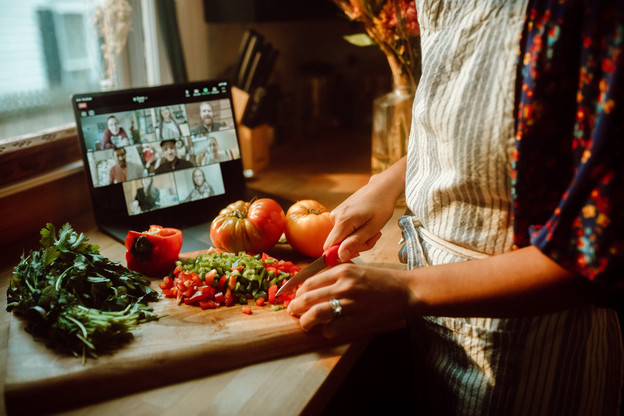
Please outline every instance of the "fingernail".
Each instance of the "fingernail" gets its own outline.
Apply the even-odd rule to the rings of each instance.
[[[341,261],[341,262],[345,262],[351,259],[351,251],[346,249],[339,253],[339,257]]]

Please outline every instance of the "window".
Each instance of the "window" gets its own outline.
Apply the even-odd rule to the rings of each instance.
[[[104,66],[101,47],[103,40],[96,30],[94,15],[97,6],[108,7],[119,0],[22,0],[15,2],[4,2],[0,16],[0,54],[6,58],[0,61],[0,141],[11,138],[71,124],[74,120],[69,98],[72,94],[103,90],[106,86],[99,81]],[[117,88],[158,84],[161,80],[151,74],[146,74],[145,52],[154,48],[146,48],[144,40],[156,39],[156,19],[145,19],[140,11],[147,10],[146,16],[153,16],[154,0],[128,0],[132,10],[132,23],[125,51],[119,55],[117,69]],[[133,60],[127,59],[132,54]]]
[[[3,59],[0,68],[0,139],[28,133],[54,125],[59,125],[73,121],[68,97],[77,90],[99,88],[99,63],[97,38],[90,20],[93,11],[88,2],[72,0],[55,1],[39,0],[23,0],[19,2],[10,2],[3,6],[0,28],[0,37],[5,40],[0,44],[1,55],[12,59]]]

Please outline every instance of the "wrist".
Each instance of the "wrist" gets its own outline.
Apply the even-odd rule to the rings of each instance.
[[[394,274],[395,281],[400,285],[400,292],[402,295],[399,300],[399,303],[404,316],[408,317],[413,316],[421,316],[427,314],[427,309],[423,300],[418,294],[417,283],[418,285],[418,280],[414,275],[414,270],[396,270]]]
[[[405,187],[406,158],[404,157],[384,171],[373,175],[369,178],[368,186],[377,189],[384,195],[397,199],[404,193]]]

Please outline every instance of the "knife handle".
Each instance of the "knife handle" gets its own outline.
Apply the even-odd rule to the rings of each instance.
[[[340,244],[336,244],[324,251],[323,256],[325,263],[328,267],[332,267],[339,263],[338,250],[340,246]]]

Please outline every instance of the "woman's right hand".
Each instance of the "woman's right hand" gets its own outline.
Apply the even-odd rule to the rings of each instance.
[[[385,171],[372,177],[368,184],[358,190],[331,212],[330,217],[334,225],[326,240],[324,247],[326,249],[335,244],[340,243],[339,257],[343,262],[358,256],[360,252],[371,249],[382,235],[380,231],[393,215],[397,198],[402,194],[405,182],[405,174],[406,158],[404,157]]]
[[[131,215],[139,214],[140,212],[140,208],[139,201],[135,200],[133,200],[130,204],[129,210]]]

